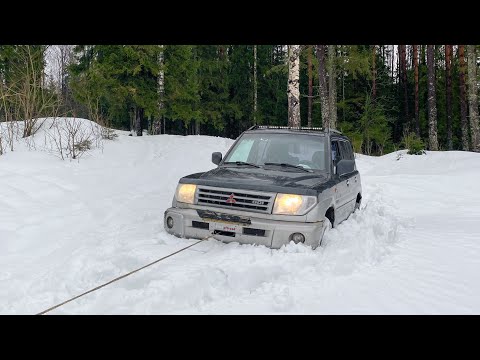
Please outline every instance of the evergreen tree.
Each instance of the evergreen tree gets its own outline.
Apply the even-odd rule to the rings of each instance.
[[[225,127],[224,119],[236,113],[230,103],[229,95],[228,70],[229,65],[225,45],[198,45],[197,50],[198,58],[200,59],[198,76],[200,80],[199,89],[200,101],[201,105],[200,110],[200,118],[202,123],[211,127],[211,131],[223,130]]]
[[[199,62],[196,56],[196,51],[195,46],[185,45],[168,45],[165,50],[165,94],[166,116],[167,120],[174,121],[180,121],[183,125],[185,132],[189,133],[189,127],[197,121],[201,120],[202,115],[200,107],[200,80],[198,75],[199,67]]]
[[[465,50],[465,45],[458,45],[459,69],[459,88],[461,125],[462,150],[467,151],[469,150],[469,141],[468,122],[467,115],[468,111],[466,95],[466,84],[465,77],[467,69],[465,59],[464,48]]]
[[[100,113],[112,120],[112,125],[122,128],[129,128],[135,131],[137,135],[141,137],[145,118],[152,118],[158,114],[157,79],[159,68],[157,60],[159,51],[158,46],[124,45],[96,45],[94,46],[78,46],[75,51],[78,61],[71,66],[73,94],[77,100],[85,103],[91,116],[95,113]]]
[[[436,94],[435,76],[434,57],[434,45],[427,45],[427,52],[428,74],[428,103],[429,125],[429,144],[430,150],[438,150],[437,129],[437,117]]]
[[[330,128],[330,118],[328,90],[327,86],[326,65],[326,45],[317,45],[318,72],[319,82],[319,87],[322,115],[322,126],[325,128]]]
[[[472,151],[480,152],[480,134],[479,125],[478,102],[478,95],[477,62],[476,49],[475,45],[467,45],[468,67],[468,89],[469,109],[470,119],[471,141],[471,147]]]

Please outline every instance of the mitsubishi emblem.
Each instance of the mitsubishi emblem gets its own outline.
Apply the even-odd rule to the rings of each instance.
[[[235,204],[236,202],[235,198],[234,197],[234,193],[232,193],[228,198],[226,201],[226,203],[231,204]]]

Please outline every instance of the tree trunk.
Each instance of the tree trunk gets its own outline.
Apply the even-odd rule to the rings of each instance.
[[[254,93],[253,115],[253,123],[257,125],[256,113],[257,115],[257,45],[254,45],[254,56],[253,73]]]
[[[312,117],[313,95],[313,82],[312,61],[312,45],[308,46],[308,99],[308,127],[312,127]]]
[[[452,45],[445,45],[445,57],[446,95],[447,130],[447,146],[448,150],[453,150],[452,124],[452,81],[451,66],[453,47]]]
[[[438,151],[437,128],[437,117],[436,98],[435,79],[434,56],[434,45],[427,45],[427,57],[428,79],[428,107],[429,129],[429,146],[430,150],[434,151]]]
[[[419,68],[418,49],[418,45],[413,45],[413,54],[414,76],[414,88],[415,86],[414,92],[415,102],[414,106],[415,116],[415,130],[416,134],[420,137],[420,131],[419,108]]]
[[[288,98],[288,126],[293,127],[300,127],[300,92],[299,88],[300,52],[300,45],[289,45],[289,65],[288,88],[287,92]]]
[[[394,66],[395,50],[395,45],[392,45],[391,60],[391,77],[393,82],[395,78],[394,77]]]
[[[373,45],[372,54],[372,100],[375,101],[376,97],[376,47],[377,46]]]
[[[164,76],[164,46],[160,44],[160,51],[158,57],[159,71],[158,80],[158,86],[157,90],[158,94],[158,106],[160,114],[154,121],[153,124],[152,134],[156,135],[161,134],[162,122],[163,118],[164,100],[165,95]]]
[[[406,45],[399,45],[400,55],[399,61],[400,63],[400,78],[401,84],[403,88],[404,116],[404,126],[405,124],[409,127],[411,122],[409,117],[408,96],[408,89],[407,70],[406,49]]]
[[[464,45],[458,45],[459,69],[459,82],[460,104],[461,127],[462,141],[462,148],[465,152],[469,150],[469,142],[468,121],[467,114],[468,112],[466,94],[466,85],[465,81],[466,67],[465,57],[464,53],[465,49]]]
[[[344,68],[346,53],[344,50],[344,47],[341,47],[340,54],[341,54],[342,62],[342,69],[341,73],[342,83],[342,102],[345,103],[345,73]],[[342,110],[342,120],[345,121],[345,108],[343,105]]]
[[[318,62],[319,84],[319,89],[321,105],[321,109],[322,123],[325,129],[330,127],[329,114],[329,103],[327,85],[326,78],[325,55],[325,45],[317,45],[317,52],[316,50]]]
[[[337,78],[336,67],[336,45],[328,45],[328,61],[329,83],[329,103],[330,125],[331,128],[336,129],[337,121],[337,99],[336,82]]]
[[[135,131],[137,136],[142,136],[142,126],[143,114],[144,110],[142,108],[138,108],[137,106],[136,110],[135,127]]]
[[[136,107],[131,107],[130,110],[130,132],[133,133],[135,128],[136,116]]]
[[[471,149],[476,152],[480,152],[480,140],[479,125],[478,102],[477,76],[476,51],[475,45],[467,45],[468,69],[468,92],[470,121],[471,139]]]

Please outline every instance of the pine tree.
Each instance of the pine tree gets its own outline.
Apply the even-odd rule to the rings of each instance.
[[[434,151],[438,150],[437,129],[437,116],[436,99],[435,78],[434,55],[434,45],[427,45],[427,56],[428,78],[428,103],[429,125],[429,148]]]
[[[121,128],[126,128],[130,122],[130,129],[135,131],[137,135],[141,136],[146,118],[151,118],[158,114],[158,96],[157,92],[158,60],[159,47],[150,45],[97,45],[93,46],[79,46],[74,50],[79,61],[71,67],[73,96],[79,101],[85,102],[91,115],[99,112],[113,121],[112,125]]]
[[[328,45],[328,75],[329,81],[328,85],[329,103],[329,119],[331,128],[336,129],[337,127],[337,98],[336,83],[337,79],[336,62],[336,45]]]
[[[374,44],[372,47],[372,101],[375,102],[376,96],[376,47]]]
[[[254,92],[254,96],[253,115],[253,121],[255,125],[257,122],[256,113],[257,115],[257,99],[258,95],[257,86],[257,45],[253,45],[254,47],[254,59],[253,72]]]
[[[229,137],[235,138],[243,131],[253,124],[253,81],[252,77],[253,71],[253,45],[231,45],[228,49],[229,62],[228,73],[228,81],[230,104],[230,109],[225,120],[225,135]],[[286,79],[281,88],[284,92]],[[258,57],[260,57],[260,49],[257,47]],[[258,89],[263,88],[259,82]],[[261,106],[259,102],[258,106],[260,112]],[[260,61],[258,61],[257,66],[260,66]],[[261,99],[259,94],[259,100]]]
[[[406,45],[399,45],[399,66],[400,64],[399,70],[399,74],[401,89],[402,87],[403,97],[404,115],[403,124],[408,126],[410,123],[409,111],[408,100],[408,83],[407,72],[406,49]]]
[[[199,64],[194,55],[194,46],[188,45],[170,45],[165,48],[165,114],[166,118],[172,121],[178,121],[182,123],[185,133],[189,133],[189,126],[201,118],[198,70]]]
[[[200,100],[201,121],[208,130],[208,133],[215,133],[220,130],[223,130],[225,126],[225,120],[231,112],[231,106],[229,98],[229,94],[228,79],[227,75],[228,71],[228,61],[224,45],[197,45],[197,54],[200,61],[198,75],[200,82],[199,92]]]
[[[326,45],[317,45],[317,55],[318,63],[319,85],[319,89],[321,105],[322,124],[325,129],[330,127],[330,123],[329,102],[327,84],[326,78],[326,74],[325,53]]]
[[[447,146],[448,150],[453,150],[452,127],[452,116],[453,118],[452,111],[452,72],[451,68],[452,64],[452,59],[453,45],[445,45],[445,66],[446,88],[446,101],[447,123]]]
[[[312,55],[312,45],[309,45],[307,49],[308,53],[307,57],[308,61],[308,112],[307,117],[308,121],[307,125],[308,127],[312,127],[312,118],[313,96],[313,76]]]
[[[419,107],[419,72],[418,49],[418,45],[412,45],[413,49],[413,54],[414,76],[414,98],[415,124],[415,131],[418,137],[420,137],[420,130]]]
[[[478,103],[477,66],[476,45],[467,45],[468,67],[468,89],[469,109],[470,119],[471,141],[471,149],[476,152],[480,152],[480,133],[479,126]]]
[[[288,124],[288,98],[285,89],[285,85],[288,81],[288,59],[287,46],[281,45],[259,45],[257,50],[258,54],[257,64],[259,77],[258,78],[258,110],[257,117],[260,124],[279,125],[284,126]]]
[[[468,120],[467,115],[468,111],[466,95],[466,87],[465,76],[467,69],[464,52],[466,46],[462,45],[458,45],[459,69],[459,88],[460,106],[461,128],[462,150],[467,151],[469,150],[469,143]]]

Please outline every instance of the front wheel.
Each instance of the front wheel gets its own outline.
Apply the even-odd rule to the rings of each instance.
[[[325,218],[325,219],[322,231],[322,235],[319,242],[318,246],[326,245],[325,244],[325,240],[324,242],[325,236],[332,228],[332,224],[331,221],[327,218]]]

